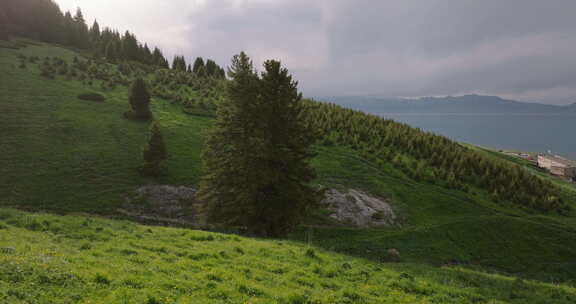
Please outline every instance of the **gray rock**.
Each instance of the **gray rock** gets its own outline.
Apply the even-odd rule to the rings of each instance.
[[[398,250],[394,248],[391,248],[387,250],[387,260],[395,262],[399,262],[400,260],[400,254]]]
[[[395,225],[397,217],[390,204],[386,200],[372,196],[358,190],[350,189],[346,192],[341,191],[334,189],[330,189],[325,193],[325,198],[321,203],[333,212],[330,216],[340,222],[343,223],[361,227],[379,226],[386,225]]]

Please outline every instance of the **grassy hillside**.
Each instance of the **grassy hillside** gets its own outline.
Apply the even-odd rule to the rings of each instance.
[[[129,222],[98,219],[93,217],[67,217],[38,214],[33,215],[3,208],[0,213],[0,302],[13,304],[26,303],[288,303],[509,303],[574,303],[576,299],[576,288],[525,280],[453,267],[438,268],[412,264],[384,264],[324,251],[301,243],[252,239],[235,236],[180,229],[142,226]]]
[[[66,295],[70,302],[98,297],[97,303],[122,303],[123,298],[136,297],[133,303],[143,303],[151,297],[163,303],[182,302],[196,294],[207,302],[243,303],[254,297],[253,303],[309,303],[301,297],[307,294],[323,303],[451,303],[530,303],[569,303],[576,279],[576,218],[573,213],[566,216],[543,213],[505,203],[494,202],[490,194],[472,186],[466,192],[412,179],[401,168],[385,162],[375,165],[350,147],[322,144],[315,148],[319,155],[312,161],[319,174],[318,185],[358,188],[391,200],[402,221],[399,227],[364,229],[325,226],[325,221],[314,217],[291,237],[291,242],[254,240],[232,236],[215,235],[208,241],[195,236],[210,234],[186,230],[144,227],[129,223],[70,216],[62,217],[21,213],[7,208],[13,208],[71,214],[87,212],[110,216],[125,202],[125,195],[140,185],[151,183],[195,185],[199,177],[203,133],[213,121],[208,115],[188,115],[172,97],[210,104],[221,88],[187,88],[163,93],[153,99],[152,110],[160,122],[170,155],[167,165],[167,175],[157,180],[142,178],[135,169],[141,164],[141,152],[148,135],[149,124],[122,119],[122,113],[128,109],[128,88],[122,85],[111,87],[98,80],[91,83],[58,75],[53,79],[43,77],[38,64],[22,64],[19,55],[44,57],[54,56],[70,61],[79,53],[55,46],[27,42],[24,48],[0,48],[0,248],[0,266],[7,270],[0,272],[0,303],[4,299],[11,303],[40,301]],[[485,274],[486,270],[508,272],[518,276],[565,284],[556,286]],[[393,265],[380,263],[389,248],[397,248],[407,264]],[[77,95],[94,91],[107,97],[103,103],[80,100]],[[321,259],[306,257],[307,244],[315,246]],[[353,269],[341,270],[343,263],[351,264]],[[435,268],[444,264],[462,268]],[[563,187],[573,197],[574,189]],[[54,261],[46,267],[41,266],[44,261]],[[207,279],[212,271],[218,278]],[[254,272],[249,278],[244,269]],[[96,279],[98,272],[105,278]]]

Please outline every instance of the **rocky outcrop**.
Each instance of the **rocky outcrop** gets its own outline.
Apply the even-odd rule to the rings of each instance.
[[[145,185],[128,194],[126,198],[127,202],[118,212],[123,215],[146,223],[156,223],[170,225],[198,226],[200,221],[197,210],[200,205],[195,198],[197,192],[196,188],[187,186],[157,185]],[[325,192],[325,198],[322,202],[323,206],[331,211],[330,217],[343,224],[360,227],[388,226],[397,224],[397,217],[388,201],[354,189],[344,190],[330,189]]]
[[[388,201],[370,195],[361,191],[352,189],[344,191],[333,189],[326,190],[325,199],[321,202],[325,206],[332,212],[331,217],[342,223],[362,227],[378,226],[389,225],[395,225],[397,217]]]

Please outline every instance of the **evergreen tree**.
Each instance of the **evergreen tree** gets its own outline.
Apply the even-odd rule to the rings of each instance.
[[[80,8],[78,8],[74,17],[73,30],[73,45],[79,48],[88,49],[90,45],[89,34],[88,28]]]
[[[63,40],[65,44],[70,45],[70,46],[75,45],[75,23],[70,12],[68,11],[67,11],[64,16],[63,21]]]
[[[203,178],[200,185],[199,197],[207,203],[207,217],[212,222],[244,227],[251,233],[269,236],[280,236],[289,232],[298,224],[302,217],[319,199],[317,192],[307,184],[316,176],[308,161],[312,156],[310,148],[315,139],[315,135],[306,125],[301,95],[297,91],[297,84],[278,61],[267,61],[261,79],[254,71],[252,63],[244,52],[233,57],[229,73],[232,80],[228,87],[228,98],[219,105],[217,122],[206,143],[203,159],[206,174]]]
[[[98,45],[100,41],[100,36],[101,34],[100,27],[97,21],[95,20],[92,26],[89,31],[90,43],[94,49],[95,48],[98,46]]]
[[[150,131],[150,135],[147,148],[143,152],[144,165],[141,169],[141,174],[148,176],[159,176],[162,171],[162,162],[167,159],[168,156],[167,151],[160,129],[158,122],[154,122],[151,127]]]
[[[204,68],[204,61],[202,57],[197,57],[194,63],[192,71],[194,74],[199,75]]]
[[[226,73],[224,69],[220,67],[219,66],[218,73],[218,78],[225,79],[226,77]]]
[[[55,2],[43,0],[41,1],[36,0],[33,9],[28,12],[29,14],[33,15],[33,24],[32,31],[36,32],[38,39],[51,43],[58,43],[62,42],[62,14],[58,6]]]
[[[205,67],[206,75],[209,76],[215,76],[217,72],[218,66],[213,60],[209,59],[206,62]]]
[[[137,78],[134,82],[131,89],[131,93],[129,99],[131,110],[124,114],[125,118],[137,120],[149,120],[152,118],[152,114],[149,108],[150,100],[150,95],[146,86],[145,81],[141,78]]]
[[[122,57],[123,59],[137,61],[139,58],[139,47],[138,42],[135,36],[130,33],[127,30],[122,38],[121,47],[122,53],[121,51]]]
[[[249,170],[251,165],[249,157],[251,149],[250,144],[252,139],[248,137],[250,123],[253,127],[256,121],[255,112],[255,104],[258,94],[258,77],[254,71],[252,63],[245,53],[233,57],[229,73],[233,80],[229,85],[227,90],[228,98],[222,101],[219,107],[215,127],[211,130],[206,142],[202,157],[205,174],[201,181],[198,195],[201,200],[207,203],[206,208],[209,221],[230,225],[244,226],[248,224],[242,215],[247,214],[251,207],[252,199],[255,194],[255,178]],[[193,72],[197,74],[197,63],[200,59],[196,59]],[[238,195],[242,190],[246,193]]]
[[[153,52],[152,55],[153,59],[153,63],[158,66],[164,66],[165,60],[165,59],[161,51],[161,50],[156,47]]]
[[[105,55],[106,59],[112,62],[115,62],[120,59],[120,57],[119,42],[115,40],[111,40],[108,44],[105,50]]]
[[[205,77],[207,76],[205,66],[200,66],[202,67],[199,67],[197,71],[193,74],[196,75],[198,77]]]
[[[145,43],[141,50],[141,61],[147,64],[153,64],[153,56],[151,51],[147,44]]]
[[[187,68],[186,60],[185,60],[184,56],[175,56],[173,60],[172,69],[177,71],[186,72]]]

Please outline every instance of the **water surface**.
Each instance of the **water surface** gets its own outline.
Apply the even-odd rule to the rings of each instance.
[[[400,121],[421,129],[443,135],[454,140],[491,148],[535,152],[545,152],[549,150],[556,154],[576,160],[576,113],[510,114],[475,114],[425,113],[421,114],[415,113],[387,113],[380,116]]]

